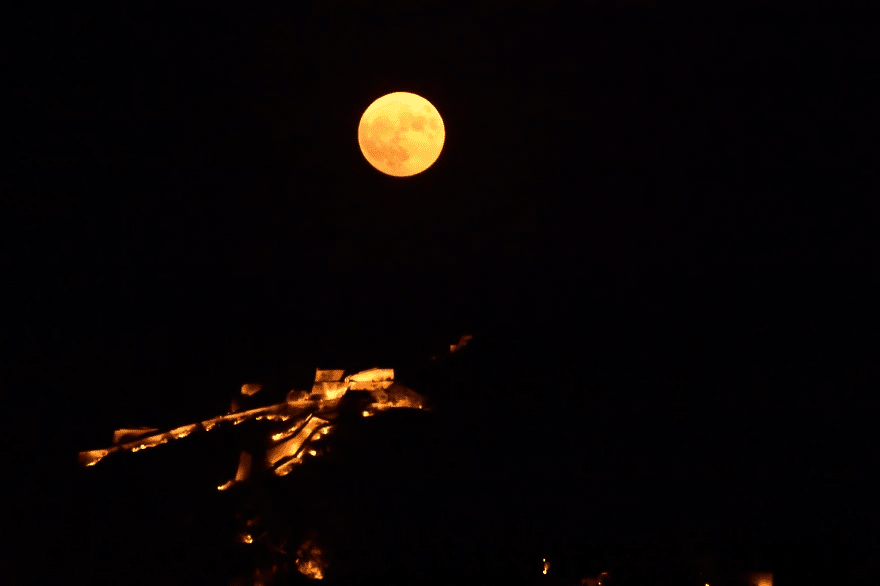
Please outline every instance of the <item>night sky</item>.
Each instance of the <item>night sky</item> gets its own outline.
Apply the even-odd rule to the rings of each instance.
[[[569,586],[608,567],[650,569],[711,563],[720,568],[776,572],[779,584],[846,571],[851,584],[877,566],[876,439],[878,329],[868,320],[876,300],[877,259],[871,247],[878,209],[870,184],[866,28],[823,25],[807,16],[662,14],[648,3],[482,2],[455,12],[444,2],[381,3],[331,1],[196,6],[45,10],[18,19],[10,70],[11,189],[2,206],[4,291],[5,473],[13,495],[2,532],[16,544],[0,557],[14,583],[85,576],[80,583],[137,583],[190,583],[223,546],[180,535],[217,535],[203,519],[218,517],[200,488],[232,472],[223,440],[112,467],[88,479],[75,464],[76,451],[107,446],[115,427],[178,425],[222,413],[242,382],[275,381],[279,389],[308,386],[313,368],[391,367],[438,407],[431,413],[373,423],[339,444],[348,468],[312,480],[333,488],[307,518],[348,535],[337,559],[381,559],[359,578],[441,576],[456,580],[537,582],[542,556],[558,563],[547,583]],[[422,94],[440,111],[447,132],[443,152],[431,169],[410,178],[385,177],[363,160],[355,131],[369,103],[394,90]],[[178,535],[140,566],[110,545],[109,528],[140,525],[143,537]],[[432,360],[466,333],[474,342],[448,359]],[[379,494],[408,494],[388,509],[376,505]]]

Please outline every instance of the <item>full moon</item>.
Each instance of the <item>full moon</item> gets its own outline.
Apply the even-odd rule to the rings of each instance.
[[[445,138],[445,128],[439,113],[430,102],[418,95],[406,92],[394,92],[381,97],[370,104],[361,118],[358,130],[358,139],[361,151],[368,162],[379,171],[392,176],[403,177],[415,175],[429,168],[439,157]]]

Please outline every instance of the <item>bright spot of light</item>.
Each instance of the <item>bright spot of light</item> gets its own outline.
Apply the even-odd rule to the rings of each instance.
[[[366,411],[366,410],[362,412],[362,416],[364,417],[368,417],[372,415],[373,414],[369,411]]]

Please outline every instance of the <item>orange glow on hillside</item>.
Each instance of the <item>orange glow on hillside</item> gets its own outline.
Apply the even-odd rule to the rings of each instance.
[[[747,575],[746,584],[749,586],[773,586],[773,573],[762,572],[764,573],[750,573]]]

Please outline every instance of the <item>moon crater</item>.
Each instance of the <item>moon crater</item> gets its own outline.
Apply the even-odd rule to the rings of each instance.
[[[373,167],[386,174],[401,177],[410,176],[424,171],[436,161],[442,149],[445,138],[445,130],[442,119],[432,104],[420,96],[405,92],[395,92],[379,98],[370,105],[362,116],[358,131],[358,138],[362,154]]]

